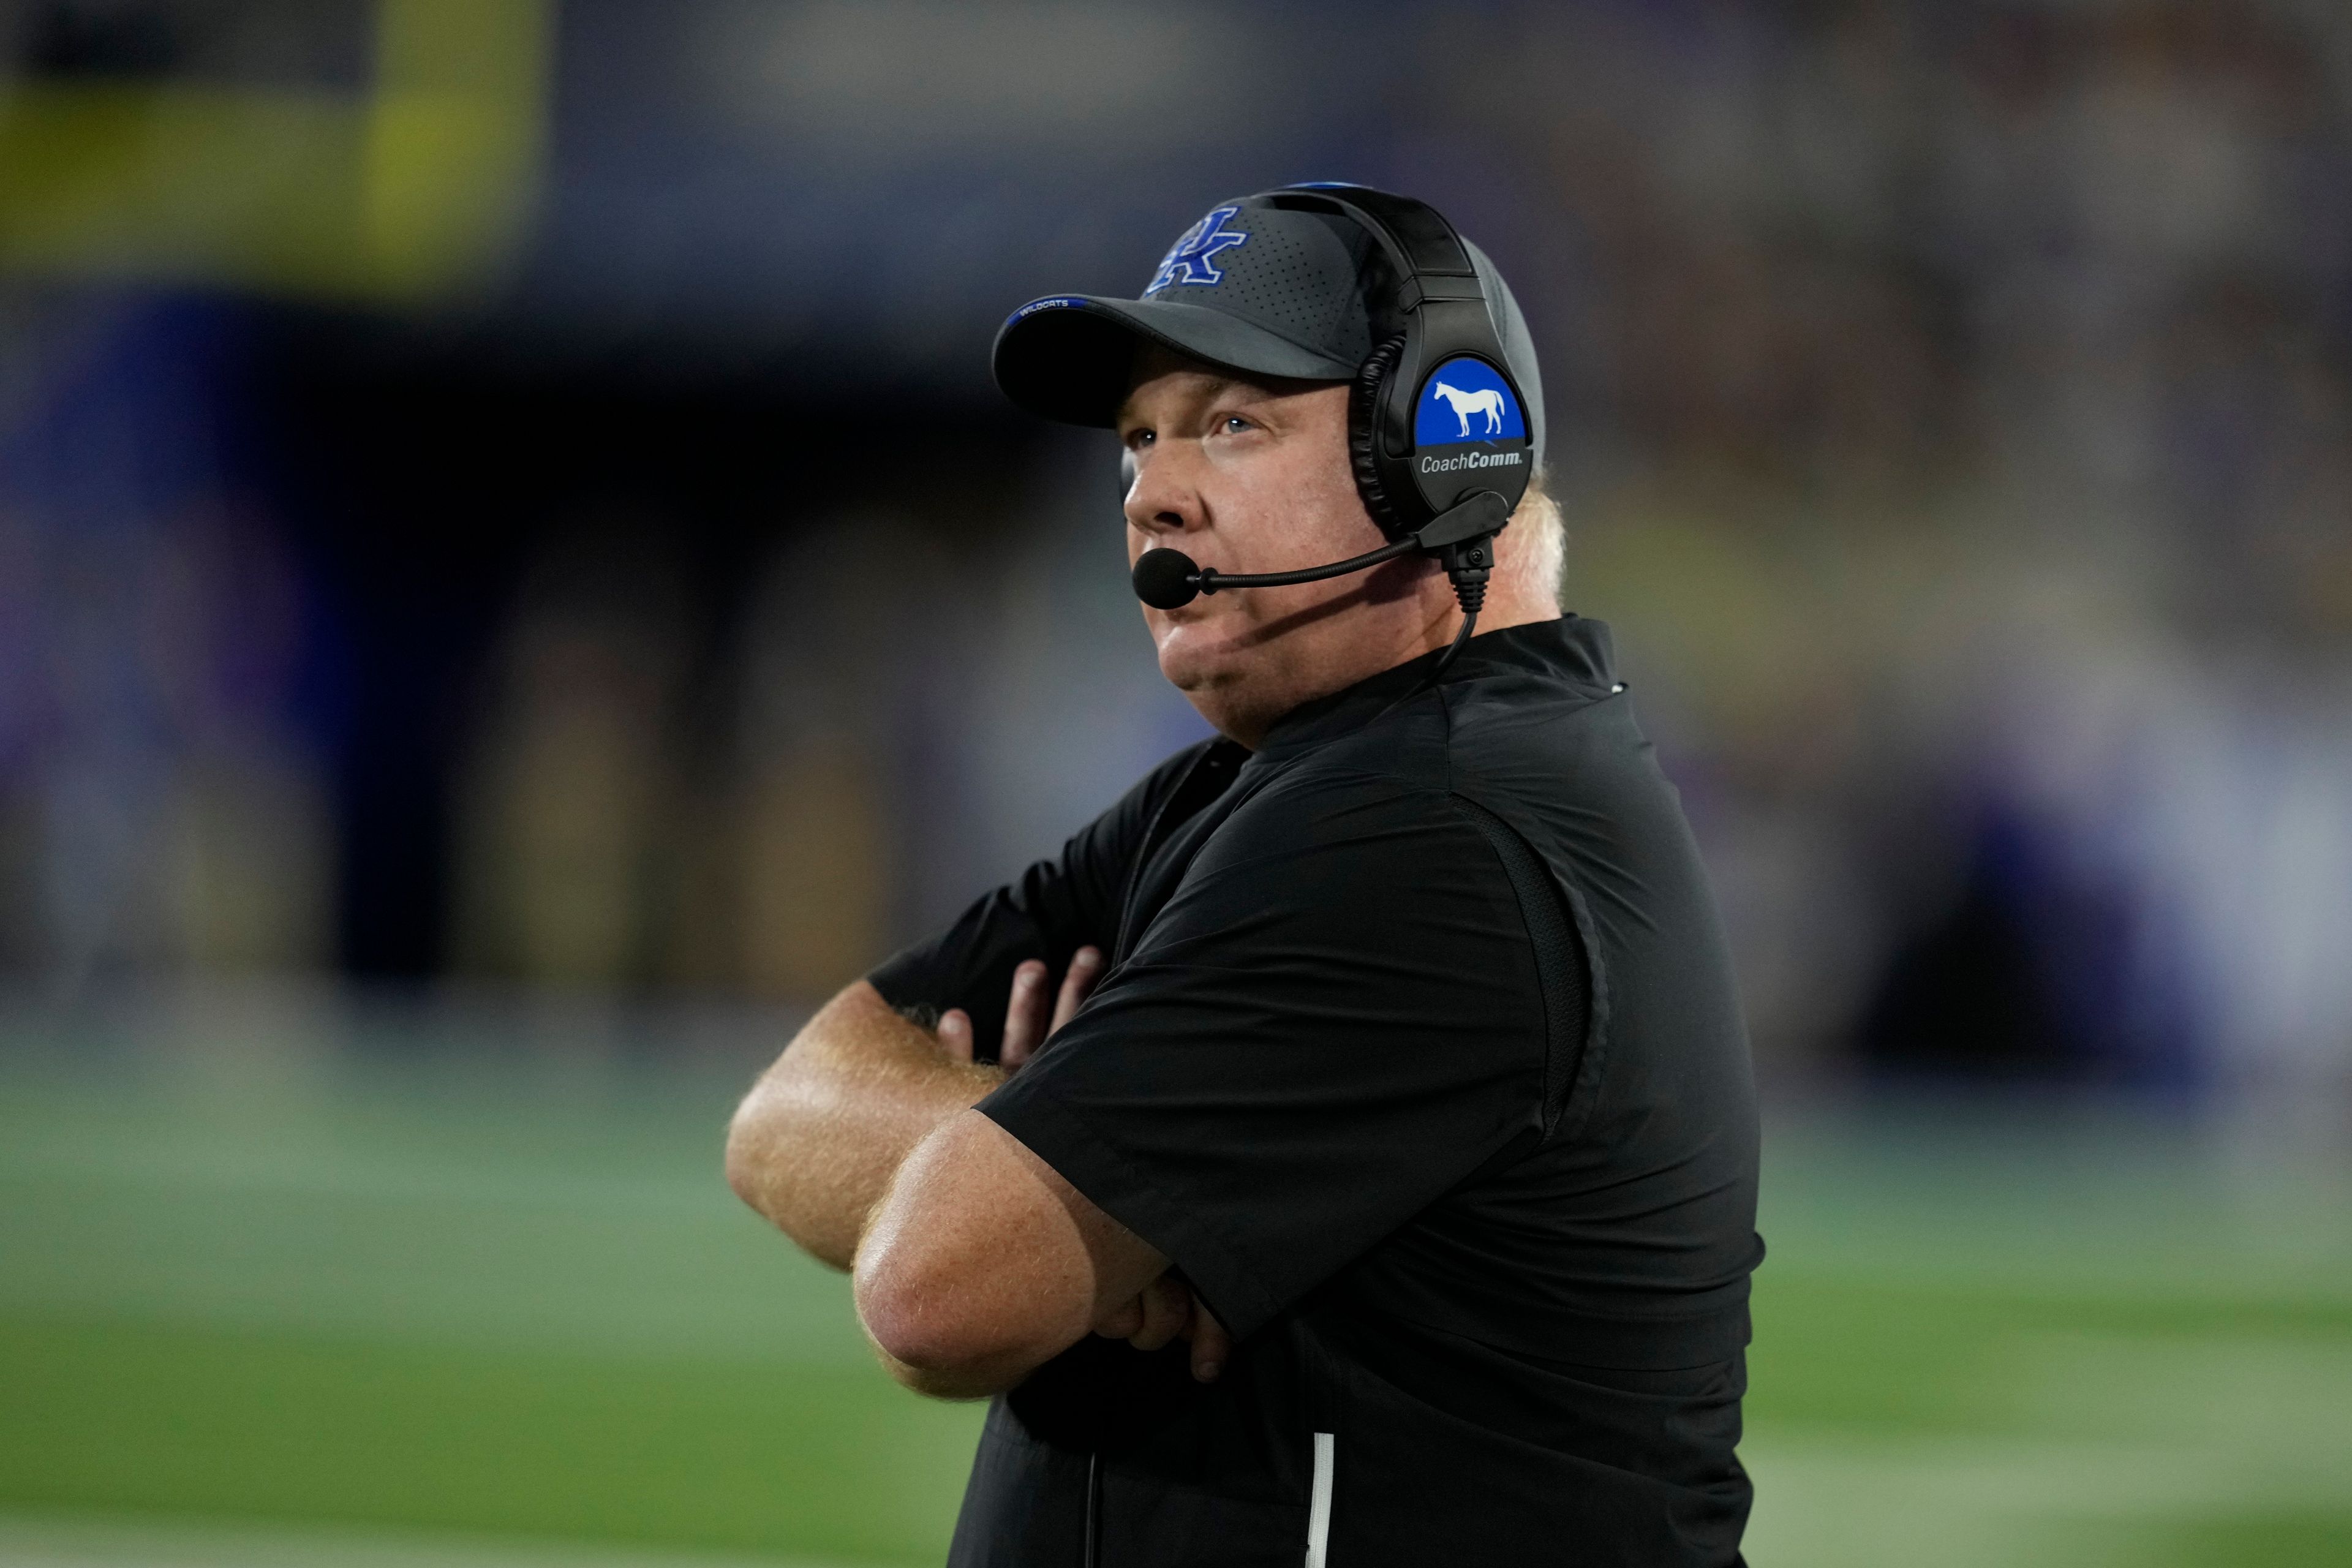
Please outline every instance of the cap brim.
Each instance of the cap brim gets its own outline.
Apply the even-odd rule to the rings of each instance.
[[[1082,426],[1111,427],[1128,392],[1134,351],[1145,340],[1221,368],[1270,377],[1325,381],[1351,379],[1359,369],[1222,310],[1165,300],[1110,300],[1079,296],[1054,296],[1025,306],[1008,319],[997,336],[992,353],[993,374],[1001,390],[1019,406],[1050,419]]]

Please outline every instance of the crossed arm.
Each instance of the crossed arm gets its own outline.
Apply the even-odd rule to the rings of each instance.
[[[859,1317],[894,1377],[937,1397],[979,1397],[1011,1388],[1091,1330],[1154,1351],[1180,1335],[1191,1341],[1194,1376],[1213,1379],[1229,1350],[1223,1331],[1170,1271],[1168,1259],[1092,1203],[1024,1145],[971,1107],[1023,1064],[1076,1009],[1101,966],[1091,947],[1077,954],[1055,995],[1043,963],[1021,964],[1012,984],[1000,1068],[973,1063],[970,1017],[950,1010],[933,1034],[900,1016],[865,981],[851,984],[817,1013],[747,1095],[730,1126],[728,1179],[739,1195],[819,1260],[851,1271]]]

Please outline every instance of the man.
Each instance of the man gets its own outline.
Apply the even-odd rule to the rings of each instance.
[[[892,1373],[940,1397],[994,1397],[950,1560],[956,1565],[1736,1563],[1750,1489],[1737,1461],[1758,1145],[1749,1065],[1720,935],[1693,843],[1614,677],[1606,630],[1558,609],[1558,513],[1533,489],[1502,533],[1479,634],[1439,670],[1463,614],[1438,563],[1414,555],[1329,581],[1218,593],[1144,615],[1162,670],[1222,734],[1160,766],[1063,850],[825,1005],[743,1102],[728,1144],[735,1189],[818,1258],[853,1271],[858,1312]],[[1344,216],[1248,199],[1189,229],[1139,301],[1059,299],[1009,321],[995,352],[999,385],[1035,412],[1117,428],[1129,461],[1129,557],[1168,544],[1230,574],[1285,570],[1356,556],[1383,542],[1350,469],[1350,383],[1402,294],[1375,237]],[[1473,249],[1482,297],[1541,450],[1540,384],[1523,320],[1492,264]]]

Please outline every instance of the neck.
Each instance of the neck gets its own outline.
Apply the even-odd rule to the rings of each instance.
[[[1367,643],[1360,657],[1326,670],[1323,679],[1304,682],[1267,700],[1252,703],[1233,689],[1187,693],[1212,724],[1229,739],[1255,751],[1270,730],[1297,708],[1449,647],[1461,628],[1463,616],[1449,583],[1439,574],[1433,593],[1426,588],[1413,599],[1417,613],[1404,635]],[[1475,629],[1476,635],[1559,618],[1557,597],[1508,591],[1507,580],[1498,579],[1491,587]]]

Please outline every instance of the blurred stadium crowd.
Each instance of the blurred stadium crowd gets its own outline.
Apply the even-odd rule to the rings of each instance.
[[[0,3],[0,955],[26,989],[67,1001],[152,976],[259,973],[814,999],[1059,839],[1200,726],[1157,677],[1125,589],[1108,442],[1016,422],[985,384],[988,335],[1006,310],[1045,290],[1136,291],[1165,243],[1215,198],[1300,178],[1349,177],[1433,199],[1501,263],[1543,340],[1573,608],[1608,620],[1719,879],[1767,1070],[2024,1076],[2187,1090],[2247,1081],[2341,1089],[2352,1077],[2352,12],[2326,0],[1373,6],[860,4],[77,4]],[[458,211],[425,251],[404,213]]]

